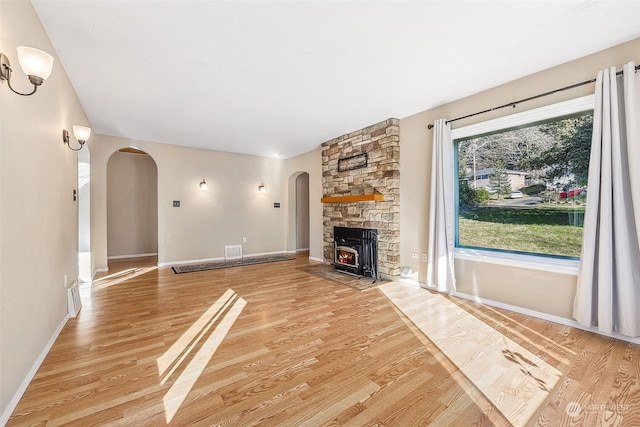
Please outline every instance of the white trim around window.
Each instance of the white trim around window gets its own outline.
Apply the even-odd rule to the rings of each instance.
[[[452,129],[451,134],[453,140],[476,136],[504,129],[513,128],[537,122],[591,110],[594,108],[594,95],[586,96],[498,118],[467,126],[456,129]],[[580,261],[575,259],[557,258],[543,255],[511,253],[478,248],[463,248],[457,247],[454,251],[454,258],[459,259],[517,267],[571,275],[577,275]]]
[[[487,249],[465,248],[454,248],[454,258],[458,259],[489,263],[507,266],[530,269],[577,276],[580,261],[576,259],[560,258],[556,258],[548,256],[531,254],[519,254],[507,252],[495,251]]]
[[[595,95],[586,96],[518,113],[451,130],[451,134],[452,140],[470,137],[500,130],[507,129],[546,120],[586,111],[593,110],[594,106]]]

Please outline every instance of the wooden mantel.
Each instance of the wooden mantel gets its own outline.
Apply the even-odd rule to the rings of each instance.
[[[321,198],[321,203],[337,203],[356,202],[379,201],[384,201],[384,195],[380,193],[373,193],[375,194],[355,195],[333,196],[325,197]]]

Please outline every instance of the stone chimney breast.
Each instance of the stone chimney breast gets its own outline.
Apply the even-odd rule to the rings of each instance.
[[[323,203],[324,260],[328,263],[333,262],[334,252],[333,226],[346,227],[373,228],[378,230],[378,270],[382,278],[393,279],[400,277],[399,253],[400,193],[400,158],[399,119],[390,118],[384,121],[354,132],[333,139],[322,144],[322,171],[323,197],[372,195],[380,193],[384,198],[370,201]]]

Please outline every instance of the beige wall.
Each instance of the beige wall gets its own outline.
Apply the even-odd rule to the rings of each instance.
[[[411,259],[410,252],[426,252],[432,135],[426,126],[439,118],[455,118],[594,78],[599,70],[613,66],[620,67],[628,61],[640,62],[640,38],[607,50],[549,69],[448,104],[404,118],[400,121],[401,151],[401,264],[418,272],[417,279],[421,282],[425,281],[426,263]],[[549,273],[526,269],[500,266],[478,262],[456,260],[456,270],[458,291],[570,319],[575,290],[576,276]],[[515,108],[504,109],[452,123],[452,128],[459,127],[593,93],[594,85],[591,84],[519,105]]]
[[[157,166],[149,155],[121,152],[115,152],[109,160],[107,167],[107,244],[109,257],[137,256],[157,253],[158,230],[157,213]]]
[[[224,245],[242,245],[244,255],[285,251],[285,209],[272,207],[275,201],[286,207],[286,191],[285,160],[235,154],[109,136],[97,135],[92,145],[92,248],[97,268],[107,268],[107,162],[113,153],[124,147],[135,147],[148,153],[157,165],[158,195],[158,261],[162,264],[224,257]],[[204,177],[210,189],[206,191],[200,190],[199,183]],[[266,183],[267,193],[259,193],[257,187],[262,182]],[[175,209],[172,205],[173,200],[181,201],[181,206]],[[247,243],[242,242],[242,237],[247,237]]]
[[[303,172],[309,173],[309,257],[316,260],[322,261],[321,149],[316,150],[285,160],[235,154],[101,135],[97,135],[91,142],[92,178],[92,251],[96,269],[107,268],[107,195],[106,168],[110,156],[121,148],[132,147],[146,151],[156,163],[158,171],[158,258],[160,263],[224,257],[224,245],[243,245],[243,254],[253,254],[297,250],[295,211],[295,185],[297,176]],[[203,192],[197,187],[203,177],[209,185],[209,191]],[[256,188],[263,181],[268,191],[260,194]],[[181,200],[181,208],[172,208],[172,200]],[[280,203],[280,208],[272,207],[275,202]],[[247,237],[247,243],[242,243],[242,237]]]
[[[20,45],[32,46],[46,51],[54,56],[55,60],[52,74],[33,96],[24,97],[12,94],[5,81],[0,82],[0,224],[1,244],[0,267],[0,414],[5,415],[12,400],[57,331],[62,326],[67,314],[66,290],[62,283],[65,274],[71,283],[77,276],[77,205],[72,198],[72,192],[77,186],[77,154],[64,146],[61,137],[63,127],[70,130],[73,124],[90,125],[62,66],[30,2],[26,1],[1,1],[0,6],[0,51],[9,57],[13,70],[13,86],[20,91],[29,91],[32,87],[19,66],[16,49]]]

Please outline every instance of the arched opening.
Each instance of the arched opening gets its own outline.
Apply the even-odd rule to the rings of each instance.
[[[143,151],[135,148],[124,148],[112,154],[107,164],[107,256],[108,260],[147,257],[158,257],[158,219],[157,196],[157,166],[153,158]]]
[[[300,174],[296,179],[296,251],[309,251],[309,174],[305,172]]]
[[[289,206],[288,247],[290,252],[301,252],[308,251],[310,247],[309,190],[309,173],[300,171],[293,174],[289,177]]]

